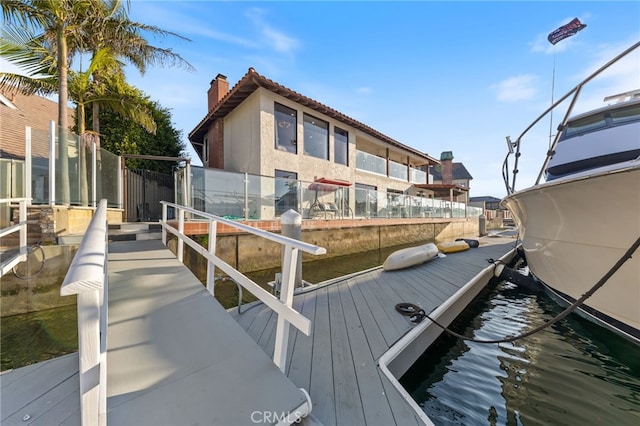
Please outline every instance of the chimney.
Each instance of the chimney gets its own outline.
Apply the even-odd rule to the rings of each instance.
[[[441,159],[440,157],[441,164],[442,184],[453,184],[453,169],[452,165],[453,155],[452,151],[446,151],[441,153]]]
[[[210,82],[211,86],[208,92],[208,111],[211,111],[229,91],[229,84],[224,75],[218,74],[215,79]]]

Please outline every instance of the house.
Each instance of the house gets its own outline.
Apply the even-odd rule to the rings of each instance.
[[[429,173],[432,177],[434,183],[425,185],[417,185],[418,188],[432,191],[437,197],[467,204],[469,199],[470,182],[473,178],[462,163],[455,163],[452,161],[454,157],[452,151],[445,151],[441,153],[440,164],[436,165],[430,166]]]
[[[501,199],[496,197],[490,196],[479,196],[477,197],[471,197],[469,201],[469,205],[480,207],[486,210],[501,210],[506,209],[500,205]]]
[[[389,199],[398,194],[416,194],[416,185],[430,183],[427,169],[440,161],[418,150],[405,145],[342,113],[281,85],[257,73],[252,67],[231,90],[225,75],[217,74],[208,91],[208,113],[189,134],[189,139],[205,167],[240,173],[276,178],[275,198],[277,210],[302,204],[292,182],[302,182],[306,189],[316,188],[316,198],[319,190],[335,187],[349,188],[342,192],[342,201],[351,209],[358,209],[368,190],[389,194]],[[261,217],[269,216],[264,205]]]

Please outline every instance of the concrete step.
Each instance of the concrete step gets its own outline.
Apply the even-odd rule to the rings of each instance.
[[[155,222],[137,222],[133,223],[108,224],[108,237],[109,241],[129,241],[152,240],[159,240],[162,236],[162,228],[160,224]],[[59,236],[57,240],[58,245],[79,245],[83,238],[84,234],[69,234],[71,235]]]

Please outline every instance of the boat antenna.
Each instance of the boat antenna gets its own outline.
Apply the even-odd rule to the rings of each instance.
[[[552,74],[551,97],[551,105],[555,104],[554,103],[555,77],[556,57],[556,47],[553,43],[553,67]],[[549,133],[549,147],[551,147],[553,138],[553,108],[550,112]]]

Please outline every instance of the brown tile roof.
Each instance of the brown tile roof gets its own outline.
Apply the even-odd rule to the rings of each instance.
[[[0,99],[0,157],[11,159],[24,159],[25,149],[25,127],[29,125],[32,129],[32,151],[34,156],[48,157],[48,149],[45,136],[48,132],[50,120],[57,121],[58,115],[58,103],[37,95],[9,94],[2,92],[3,96],[11,102],[17,109],[12,108]],[[68,108],[69,124],[73,124],[75,115],[73,109]]]
[[[224,117],[234,109],[256,90],[261,87],[339,121],[359,130],[388,144],[409,152],[425,159],[432,164],[439,164],[438,160],[424,153],[403,144],[354,119],[343,114],[338,111],[279,84],[257,73],[252,67],[249,70],[216,106],[212,109],[208,113],[189,134],[189,141],[201,143],[209,127],[215,119]]]

